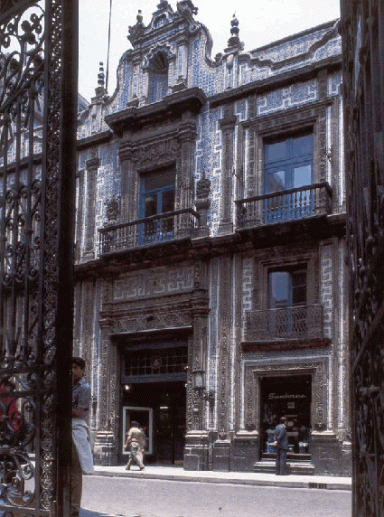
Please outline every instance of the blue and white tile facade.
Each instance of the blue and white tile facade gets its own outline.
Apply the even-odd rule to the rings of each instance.
[[[122,172],[119,154],[120,138],[115,134],[103,140],[112,131],[104,117],[126,110],[148,106],[148,72],[144,64],[157,49],[161,49],[169,55],[168,94],[172,95],[182,83],[184,89],[200,88],[208,99],[197,117],[193,176],[195,184],[204,177],[210,180],[209,208],[207,215],[209,238],[214,239],[219,236],[222,212],[224,172],[224,136],[219,121],[224,118],[225,104],[232,102],[235,118],[233,149],[233,171],[230,199],[230,210],[234,231],[236,227],[235,200],[245,196],[249,189],[252,168],[257,166],[250,158],[251,136],[246,123],[301,110],[329,100],[325,112],[325,138],[327,154],[324,165],[326,177],[334,192],[333,214],[339,215],[345,213],[345,195],[342,112],[342,77],[340,67],[341,41],[335,21],[253,51],[244,51],[239,40],[214,59],[207,53],[210,38],[207,28],[199,22],[188,0],[178,2],[175,10],[163,0],[147,26],[139,19],[130,29],[133,36],[139,31],[145,41],[142,59],[133,59],[133,50],[129,48],[121,58],[117,72],[118,82],[116,91],[109,97],[101,86],[86,110],[79,114],[78,135],[80,149],[78,154],[79,190],[77,212],[77,266],[83,268],[99,259],[98,232],[107,222],[107,205],[113,199],[120,202]],[[228,333],[230,394],[228,415],[230,433],[245,432],[247,390],[253,389],[246,385],[247,372],[253,369],[273,371],[289,370],[291,365],[304,363],[311,372],[320,362],[325,372],[324,433],[338,443],[348,441],[347,366],[347,334],[344,324],[347,308],[344,256],[346,243],[342,237],[317,243],[319,300],[324,307],[324,334],[330,341],[329,348],[270,353],[266,352],[242,353],[239,359],[236,350],[243,339],[246,312],[255,309],[255,291],[262,288],[256,275],[258,254],[247,253],[233,258],[231,285],[233,296],[227,313],[233,315]],[[91,381],[95,399],[102,400],[101,381],[103,374],[103,345],[99,317],[108,282],[95,278],[77,286],[75,317],[75,348],[92,362]],[[206,350],[207,388],[217,392],[219,382],[220,328],[219,256],[208,263],[209,298],[208,339]],[[156,296],[170,295],[169,281],[181,292],[193,290],[193,269],[177,265],[166,270],[153,271],[162,287]],[[145,273],[138,271],[115,281],[113,288],[115,301],[146,300]],[[91,255],[84,252],[90,208],[94,215],[93,240],[95,249]],[[90,174],[96,174],[96,193],[93,207],[87,201]],[[219,416],[214,412],[206,412],[205,429],[215,431]],[[327,69],[325,92],[319,75],[309,73],[315,65],[320,71],[322,61]],[[101,426],[102,416],[99,408],[92,417],[95,431]],[[86,300],[93,300],[93,308],[87,314],[87,322],[83,317]],[[94,158],[99,159],[95,171],[87,166]],[[300,79],[295,79],[295,71],[308,70]],[[240,409],[235,409],[236,400],[240,401]],[[251,179],[260,183],[262,178]],[[183,15],[184,25],[179,22]]]

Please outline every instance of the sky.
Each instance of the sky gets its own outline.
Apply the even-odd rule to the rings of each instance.
[[[223,51],[230,36],[230,22],[234,13],[239,21],[240,39],[244,44],[244,51],[250,51],[267,44],[340,17],[340,0],[323,0],[312,2],[308,0],[193,0],[194,5],[199,9],[195,18],[209,29],[213,42],[212,57]],[[108,84],[108,93],[112,95],[116,86],[116,70],[121,55],[132,46],[127,39],[129,26],[135,25],[137,12],[141,9],[145,26],[149,24],[153,12],[157,10],[158,0],[79,0],[79,91],[88,101],[94,96],[100,62],[104,62],[104,69],[107,63],[109,7],[112,2],[110,49]],[[177,0],[169,0],[169,4],[176,10]]]

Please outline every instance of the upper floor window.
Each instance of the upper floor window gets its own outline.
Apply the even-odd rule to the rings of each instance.
[[[139,214],[141,219],[149,218],[148,222],[144,223],[142,238],[146,242],[157,242],[173,238],[173,233],[174,219],[173,215],[163,215],[174,211],[175,199],[175,179],[176,177],[175,170],[171,168],[142,175],[141,180],[140,193]]]
[[[307,302],[307,275],[306,268],[302,266],[297,268],[285,270],[273,271],[269,272],[269,308],[274,309],[291,307],[299,305],[305,305]]]
[[[292,269],[269,272],[269,305],[268,318],[268,329],[271,336],[282,338],[296,338],[306,335],[309,323],[308,318],[311,314],[307,307],[307,273],[305,267],[300,267]]]
[[[149,68],[148,98],[150,103],[157,102],[164,98],[167,94],[168,88],[168,61],[166,56],[163,52],[159,52],[155,54],[151,60]]]
[[[276,194],[272,196],[268,196],[265,201],[265,222],[283,221],[308,216],[314,211],[313,194],[310,187],[313,182],[313,135],[310,133],[266,142],[264,148],[264,194]]]
[[[264,155],[264,176],[265,194],[302,187],[312,184],[313,170],[313,134],[307,134],[273,141],[265,144]]]

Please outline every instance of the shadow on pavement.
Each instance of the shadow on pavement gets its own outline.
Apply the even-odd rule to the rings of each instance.
[[[80,511],[80,517],[115,517],[114,514],[110,513],[111,514],[107,513],[102,512],[102,513],[89,510],[81,508]],[[135,515],[120,515],[117,517],[139,517],[141,516]]]
[[[80,513],[80,517],[105,517],[107,514],[84,509],[81,508]]]

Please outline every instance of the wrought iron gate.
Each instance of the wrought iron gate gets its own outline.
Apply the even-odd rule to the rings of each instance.
[[[69,515],[70,408],[70,359],[71,355],[73,282],[72,275],[76,108],[77,101],[77,0],[1,0],[0,5],[0,515],[8,516],[19,515]]]
[[[351,344],[352,413],[354,434],[353,497],[353,517],[384,517],[384,511],[384,0],[341,0],[344,81],[345,86],[346,169],[348,204],[348,236],[351,279],[350,299],[352,339]]]

